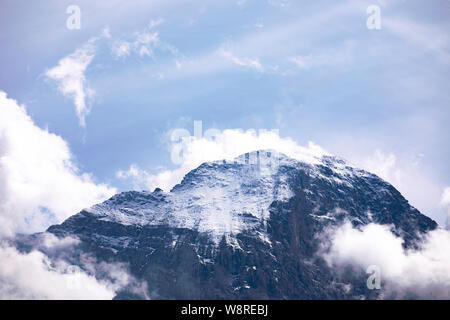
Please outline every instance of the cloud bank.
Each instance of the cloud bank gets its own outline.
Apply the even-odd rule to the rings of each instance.
[[[94,182],[91,175],[83,172],[73,163],[72,155],[66,142],[59,136],[37,127],[27,113],[25,107],[18,104],[15,100],[8,98],[5,92],[0,91],[0,108],[1,112],[0,123],[0,236],[10,236],[17,232],[35,232],[45,230],[50,224],[59,223],[84,208],[102,201],[116,193],[115,189],[103,184],[98,184]]]
[[[172,143],[170,147],[173,162],[180,164],[178,168],[171,170],[161,170],[153,175],[134,164],[127,170],[121,170],[117,172],[117,177],[123,179],[130,179],[134,185],[135,189],[144,188],[152,191],[156,186],[168,192],[172,187],[181,182],[182,178],[190,171],[205,162],[225,159],[230,160],[250,151],[269,149],[275,150],[296,159],[308,162],[317,163],[317,158],[327,154],[327,152],[317,145],[311,142],[305,147],[299,145],[293,140],[289,138],[281,138],[276,131],[262,130],[258,132],[251,130],[245,132],[237,129],[232,129],[220,131],[214,129],[210,137],[195,137],[186,135],[179,140],[175,140],[172,132]]]
[[[149,24],[144,30],[134,33],[133,37],[134,39],[129,41],[127,40],[116,40],[113,44],[111,50],[112,55],[116,58],[122,58],[127,57],[133,52],[138,53],[140,57],[149,56],[149,57],[153,56],[153,50],[162,44],[159,38],[158,32],[151,30],[163,22],[161,19],[156,21],[152,20]]]
[[[124,289],[141,297],[147,298],[147,282],[137,282],[135,278],[129,275],[125,265],[118,263],[110,263],[100,262],[85,253],[77,254],[76,246],[81,242],[77,239],[72,237],[60,238],[48,233],[43,233],[33,240],[33,250],[29,252],[21,252],[4,242],[0,243],[0,300],[9,299],[61,299],[66,300],[88,299],[109,300],[116,296],[118,292]],[[76,265],[69,262],[75,261]]]
[[[438,229],[428,233],[421,244],[421,250],[405,250],[402,246],[403,240],[392,233],[388,225],[369,224],[359,229],[354,229],[350,223],[346,223],[340,227],[330,232],[331,246],[324,251],[323,255],[328,264],[337,270],[348,265],[365,270],[370,266],[378,266],[381,271],[381,284],[382,296],[386,298],[392,297],[401,298],[413,297],[427,299],[448,299],[450,295],[450,250],[450,232],[442,229]]]
[[[57,266],[53,266],[50,260],[43,253],[36,251],[27,254],[23,254],[10,247],[0,248],[0,299],[112,299],[115,293],[112,287],[107,283],[98,282],[94,277],[76,269],[71,269],[69,265],[61,263]]]

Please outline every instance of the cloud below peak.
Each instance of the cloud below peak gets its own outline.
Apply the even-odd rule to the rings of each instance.
[[[103,184],[96,184],[90,174],[81,172],[79,168],[73,163],[72,155],[66,141],[59,136],[37,127],[27,113],[25,107],[20,105],[14,100],[7,97],[6,93],[0,91],[0,109],[1,113],[0,122],[0,236],[10,236],[17,232],[37,232],[43,230],[52,224],[60,222],[84,208],[104,200],[115,193],[115,189]]]
[[[380,269],[381,289],[385,297],[393,296],[401,299],[412,295],[424,299],[448,299],[450,291],[450,253],[448,249],[450,245],[450,232],[442,229],[431,231],[424,237],[419,250],[405,250],[402,245],[403,240],[392,233],[389,225],[381,225],[372,223],[359,229],[354,228],[349,222],[330,232],[331,247],[324,251],[323,255],[328,264],[338,271],[345,266],[351,266],[365,270],[371,266],[376,266]]]
[[[23,253],[19,253],[16,249],[9,247],[0,247],[0,299],[99,299],[112,299],[115,294],[114,290],[106,283],[99,282],[92,276],[81,271],[70,268],[70,265],[60,263],[58,266],[51,267],[51,263],[47,256],[38,251],[34,251],[27,254]]]

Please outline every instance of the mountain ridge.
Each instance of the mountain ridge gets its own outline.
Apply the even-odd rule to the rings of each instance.
[[[204,163],[190,172],[169,192],[132,191],[120,193],[102,203],[81,211],[59,225],[52,226],[46,231],[59,237],[74,236],[81,240],[79,248],[101,261],[127,263],[133,276],[150,284],[149,292],[155,293],[153,298],[170,299],[327,299],[376,297],[376,293],[365,287],[365,274],[360,272],[343,278],[332,270],[318,254],[321,243],[320,236],[328,229],[349,221],[356,227],[374,223],[391,225],[394,233],[403,238],[405,247],[414,247],[425,233],[438,227],[436,222],[420,213],[390,184],[373,174],[349,165],[344,160],[330,156],[300,161],[270,150],[261,150],[241,155],[231,161],[222,160]],[[118,294],[117,298],[130,298],[130,292],[125,290]]]

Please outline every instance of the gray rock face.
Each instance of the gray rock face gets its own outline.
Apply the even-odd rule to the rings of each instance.
[[[132,275],[139,281],[146,281],[151,298],[168,299],[348,299],[363,296],[370,298],[377,294],[366,290],[366,275],[350,272],[346,275],[337,275],[317,253],[321,242],[319,237],[327,227],[340,225],[343,221],[351,221],[354,226],[361,226],[372,222],[393,225],[396,234],[405,239],[405,246],[414,246],[420,235],[437,227],[436,223],[416,210],[393,186],[372,174],[354,167],[335,157],[325,156],[307,161],[298,161],[272,151],[258,151],[238,157],[233,161],[216,161],[203,164],[186,175],[182,182],[167,193],[159,189],[152,192],[123,192],[100,204],[74,215],[61,224],[50,227],[47,231],[59,237],[76,236],[81,240],[79,250],[92,255],[100,261],[126,263]],[[125,289],[117,295],[118,299],[139,298]],[[21,246],[26,247],[27,241],[21,239]],[[351,283],[351,290],[345,285]]]

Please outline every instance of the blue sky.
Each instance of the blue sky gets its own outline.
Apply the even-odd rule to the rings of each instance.
[[[450,185],[449,148],[450,92],[448,82],[450,67],[450,0],[416,1],[292,1],[288,0],[182,1],[57,1],[2,0],[0,6],[0,90],[23,105],[37,126],[62,137],[70,148],[73,163],[83,172],[91,173],[94,183],[105,183],[120,190],[143,187],[128,179],[120,178],[117,173],[134,165],[145,175],[157,174],[162,169],[175,170],[178,166],[171,161],[169,134],[173,129],[184,128],[193,133],[193,120],[202,120],[203,129],[278,129],[281,137],[290,137],[302,146],[312,141],[330,152],[377,173],[395,185],[421,211],[444,224],[447,212],[441,198],[445,188]],[[84,56],[86,64],[78,75],[82,85],[84,112],[77,116],[74,95],[63,91],[54,71],[65,57],[80,62]],[[69,30],[66,25],[68,5],[78,5],[81,15],[81,29]],[[366,11],[370,5],[380,6],[381,30],[369,30],[365,24],[369,16]]]

